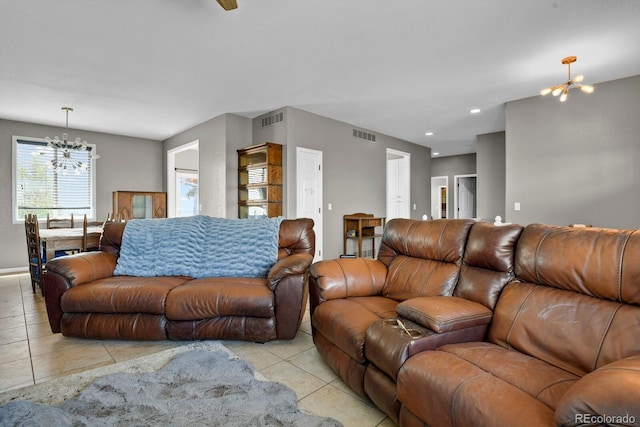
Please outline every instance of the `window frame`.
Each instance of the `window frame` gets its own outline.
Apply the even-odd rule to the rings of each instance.
[[[47,144],[44,138],[30,137],[12,135],[12,216],[12,224],[24,224],[24,217],[19,217],[18,213],[17,198],[17,194],[18,144],[18,140],[23,141],[41,143]],[[90,157],[90,196],[90,208],[86,218],[89,220],[96,220],[96,158]],[[97,155],[96,148],[96,144],[92,143],[87,143],[87,146],[90,147],[93,155]]]

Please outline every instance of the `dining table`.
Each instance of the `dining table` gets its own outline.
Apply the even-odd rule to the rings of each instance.
[[[39,230],[41,243],[45,254],[45,258],[44,263],[54,258],[57,251],[81,250],[84,230],[81,228],[54,228],[52,229],[43,229]],[[102,226],[87,226],[87,249],[95,249],[99,247],[99,242],[103,228]]]

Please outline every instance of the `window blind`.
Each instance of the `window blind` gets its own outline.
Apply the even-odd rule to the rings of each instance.
[[[56,173],[51,166],[51,159],[63,156],[62,150],[51,149],[45,142],[18,139],[16,146],[16,198],[15,202],[17,219],[23,219],[25,214],[34,213],[41,217],[61,218],[69,217],[72,212],[76,216],[81,216],[85,214],[90,218],[94,218],[93,211],[94,204],[93,195],[93,178],[91,153],[94,147],[89,146],[86,151],[75,150],[71,154],[72,158],[89,166],[87,170],[80,169],[76,172],[71,168],[67,168],[67,173],[60,172]]]

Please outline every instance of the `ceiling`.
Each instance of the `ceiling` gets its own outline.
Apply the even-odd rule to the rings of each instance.
[[[163,140],[220,114],[231,113],[252,117],[288,105],[432,148],[442,156],[475,152],[475,135],[504,130],[504,102],[538,95],[541,88],[564,82],[567,71],[560,59],[571,54],[579,57],[571,72],[585,74],[585,83],[593,84],[640,74],[640,2],[636,0],[261,0],[238,0],[238,9],[226,12],[213,0],[0,0],[0,118],[64,127],[63,105],[75,108],[69,118],[71,128]],[[568,102],[579,102],[580,97],[598,95],[571,91]],[[477,115],[468,113],[473,107],[483,110]],[[559,102],[550,96],[546,102]]]

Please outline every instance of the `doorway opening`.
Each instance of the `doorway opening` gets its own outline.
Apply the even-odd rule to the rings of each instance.
[[[400,151],[387,148],[386,157],[386,163],[387,167],[386,178],[387,199],[386,208],[386,221],[396,218],[410,218],[410,153]]]
[[[448,176],[436,176],[431,178],[431,219],[437,219],[448,218],[449,216]]]
[[[470,174],[466,175],[454,175],[454,190],[455,194],[454,201],[455,205],[454,210],[455,214],[455,218],[476,218],[477,214],[476,199],[476,190],[477,174]]]
[[[168,217],[176,217],[195,216],[200,212],[199,195],[199,141],[197,140],[172,149],[167,151],[167,187]]]

